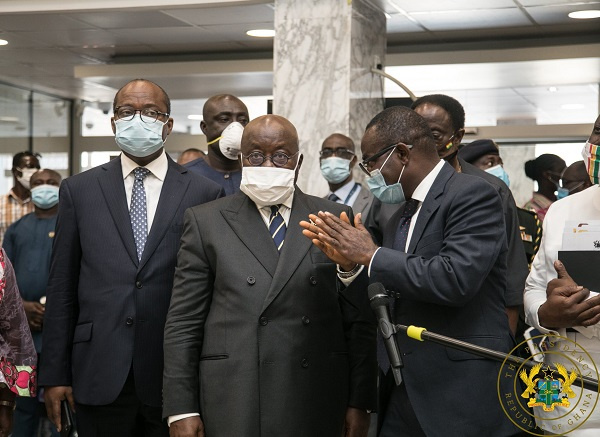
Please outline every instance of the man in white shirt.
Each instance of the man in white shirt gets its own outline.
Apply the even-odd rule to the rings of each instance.
[[[585,190],[562,199],[552,204],[543,222],[543,238],[526,284],[524,299],[526,322],[541,332],[565,337],[569,340],[555,341],[546,354],[547,363],[563,362],[566,358],[560,354],[566,350],[578,360],[580,370],[585,366],[591,373],[583,375],[598,379],[596,366],[600,364],[600,296],[581,286],[571,277],[558,256],[559,251],[563,249],[562,242],[566,221],[577,221],[600,220],[600,190],[598,184],[598,166],[600,162],[595,154],[600,144],[600,115],[584,148],[584,155],[589,154],[588,159],[584,159],[593,185]],[[556,408],[553,412],[535,411],[547,420],[538,420],[538,427],[558,433],[569,432],[569,436],[585,437],[597,436],[600,429],[600,409],[588,409],[583,413],[577,410],[580,419],[573,421],[572,414],[564,415],[564,409]],[[597,393],[585,391],[584,396],[592,396],[597,399]],[[565,366],[570,369],[573,363],[566,359]],[[578,400],[580,396],[580,389],[574,387]],[[590,270],[598,269],[596,265],[589,265]],[[581,425],[576,429],[572,428],[577,425]]]

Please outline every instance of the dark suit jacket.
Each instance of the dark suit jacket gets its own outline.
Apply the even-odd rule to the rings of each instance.
[[[206,435],[212,437],[285,437],[341,436],[347,406],[373,410],[376,403],[375,321],[368,304],[365,281],[358,280],[344,290],[337,279],[335,265],[301,233],[299,221],[307,219],[309,213],[328,210],[337,215],[342,211],[351,212],[349,207],[304,194],[296,187],[290,220],[281,254],[277,253],[267,228],[255,204],[241,192],[210,204],[192,208],[186,212],[182,245],[179,253],[172,299],[165,330],[164,416],[200,411],[206,428]]]
[[[462,173],[479,177],[483,179],[495,188],[501,199],[501,208],[504,214],[505,232],[508,246],[507,265],[507,283],[505,295],[505,303],[506,307],[522,306],[525,281],[529,272],[527,259],[521,238],[517,208],[511,192],[507,185],[497,177],[486,172],[468,163],[459,157]],[[378,199],[374,199],[369,215],[363,220],[377,243],[381,245],[383,230],[393,214],[398,210],[399,206],[392,204],[383,204]]]
[[[170,160],[152,227],[149,232],[142,259],[138,262],[123,181],[121,162],[120,157],[103,165],[64,180],[60,190],[59,214],[52,257],[43,334],[44,358],[41,364],[40,385],[72,385],[76,402],[92,405],[104,405],[116,400],[133,365],[137,395],[144,404],[160,407],[163,363],[162,341],[165,319],[170,300],[173,277],[183,224],[183,213],[189,207],[212,200],[223,195],[220,187],[208,179],[192,173]]]
[[[506,245],[504,221],[499,196],[494,188],[479,178],[457,173],[445,163],[421,207],[409,245],[407,253],[391,250],[401,213],[393,216],[384,232],[384,245],[371,261],[371,282],[380,282],[388,289],[397,291],[402,296],[396,301],[394,317],[397,324],[421,326],[434,332],[507,353],[512,345],[503,298],[506,285]],[[500,406],[496,385],[501,364],[432,343],[415,341],[399,334],[398,339],[404,362],[403,376],[409,398],[422,427],[427,436],[479,436],[485,435],[504,436],[518,431],[504,414]]]

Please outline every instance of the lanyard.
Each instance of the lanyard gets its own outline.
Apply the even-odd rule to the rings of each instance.
[[[345,199],[343,203],[346,205],[347,205],[349,200],[351,199],[353,195],[360,185],[361,184],[355,183],[354,187],[353,187],[348,195]]]

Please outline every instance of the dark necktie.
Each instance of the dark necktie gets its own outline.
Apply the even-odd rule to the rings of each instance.
[[[328,196],[328,200],[336,202],[340,200],[340,199],[336,194],[332,193]]]
[[[406,202],[404,209],[397,227],[395,238],[392,249],[405,252],[408,234],[412,217],[416,211],[419,204],[419,201],[412,199]],[[381,334],[378,330],[377,341],[377,357],[380,368],[386,375],[390,367],[390,363]],[[395,300],[393,298],[390,302],[390,306],[392,322],[395,323],[393,315],[394,315]]]
[[[285,223],[282,216],[279,212],[279,205],[271,205],[271,212],[269,224],[269,231],[272,237],[278,252],[280,252],[283,245],[285,239],[286,227]]]
[[[392,249],[400,251],[405,252],[408,235],[412,217],[416,211],[419,204],[418,200],[411,199],[406,202],[403,212],[399,221]]]
[[[144,179],[150,171],[146,168],[142,167],[138,167],[133,170],[135,178],[132,191],[130,210],[131,223],[137,252],[138,260],[141,260],[147,237],[148,231],[146,195],[144,184]]]

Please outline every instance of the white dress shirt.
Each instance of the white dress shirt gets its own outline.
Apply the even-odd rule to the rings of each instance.
[[[361,185],[352,180],[347,183],[334,192],[330,192],[328,195],[334,194],[340,199],[335,202],[342,204],[352,207],[358,196],[361,190]]]
[[[419,203],[415,212],[411,219],[408,232],[406,244],[404,251],[409,247],[410,242],[417,219],[422,205],[434,182],[444,165],[445,161],[441,160],[438,163],[419,184],[413,193],[411,199],[419,201]],[[370,276],[372,262],[380,248],[377,248],[370,261],[368,271],[368,275]]]
[[[546,289],[548,282],[558,277],[553,264],[558,258],[558,251],[562,249],[562,241],[565,222],[574,220],[584,222],[588,220],[600,220],[600,188],[597,184],[581,192],[571,195],[552,204],[545,217],[543,224],[543,235],[539,250],[533,262],[531,270],[526,282],[524,298],[524,307],[527,324],[536,328],[543,333],[554,332],[540,325],[538,315],[538,309],[547,300]],[[588,327],[578,326],[574,328],[586,337],[600,339],[600,324]],[[564,336],[566,331],[560,328],[559,333]]]
[[[144,167],[150,171],[144,180],[144,188],[146,193],[147,225],[148,232],[150,232],[158,204],[161,192],[168,168],[168,160],[164,148],[162,154]],[[130,208],[133,186],[135,179],[133,170],[140,166],[122,152],[121,157],[121,163],[128,208]]]

